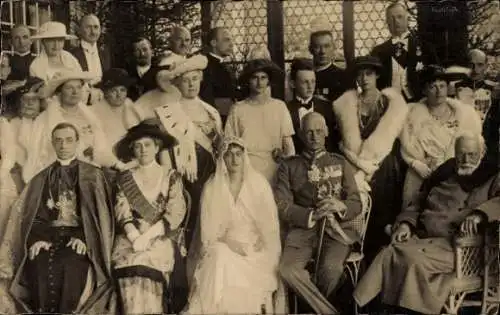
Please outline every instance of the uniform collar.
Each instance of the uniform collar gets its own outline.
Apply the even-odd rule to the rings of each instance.
[[[324,149],[319,149],[321,150],[313,151],[305,150],[302,152],[302,156],[308,161],[310,162],[319,158],[325,155],[326,154],[326,150]]]

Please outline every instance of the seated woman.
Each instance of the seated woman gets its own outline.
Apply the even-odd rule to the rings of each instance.
[[[281,71],[272,61],[264,59],[257,59],[249,61],[240,77],[242,84],[248,87],[249,95],[246,99],[233,105],[228,116],[225,128],[225,135],[241,137],[246,143],[251,164],[255,169],[266,177],[271,182],[275,174],[281,157],[294,155],[295,151],[292,138],[294,131],[291,117],[285,103],[277,99],[272,98],[268,90],[270,83],[281,75]]]
[[[249,162],[247,150],[241,139],[229,137],[225,139],[218,158],[216,172],[209,180],[204,188],[201,203],[201,248],[202,256],[196,267],[187,313],[194,314],[236,314],[285,313],[284,309],[274,309],[272,297],[278,286],[277,268],[281,250],[277,209],[270,186],[264,177],[253,169]]]
[[[116,144],[126,133],[128,128],[129,122],[127,121],[126,112],[133,106],[133,102],[127,97],[128,88],[135,82],[134,78],[130,77],[126,70],[119,68],[113,68],[104,72],[102,80],[97,86],[103,90],[104,97],[101,101],[91,106],[91,108],[95,115],[100,119],[102,127],[107,137],[110,144]]]
[[[146,121],[130,129],[126,135],[115,147],[115,153],[122,161],[127,162],[134,158],[138,161],[138,167],[120,174],[117,179],[117,193],[115,209],[115,215],[119,231],[112,254],[112,260],[117,280],[123,314],[141,314],[168,313],[167,307],[164,303],[170,276],[174,267],[174,247],[177,246],[178,228],[185,216],[186,208],[183,192],[182,179],[174,169],[168,171],[157,163],[157,156],[160,150],[171,147],[176,141],[165,134],[153,123]]]
[[[403,209],[411,203],[417,194],[422,183],[427,177],[443,163],[454,156],[455,149],[454,144],[457,135],[464,131],[481,132],[482,128],[481,120],[473,107],[465,104],[455,99],[448,98],[448,82],[454,75],[448,74],[441,67],[432,65],[425,68],[420,75],[426,97],[418,103],[410,104],[411,108],[401,135],[401,152],[403,158],[409,166],[404,184],[403,201]]]
[[[0,116],[0,241],[2,238],[9,215],[9,209],[11,205],[17,197],[18,193],[12,176],[11,171],[15,163],[15,147],[13,144],[15,138],[10,125],[6,118]]]

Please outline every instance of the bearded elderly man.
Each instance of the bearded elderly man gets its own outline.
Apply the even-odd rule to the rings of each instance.
[[[353,167],[342,156],[325,151],[325,138],[329,135],[324,117],[315,111],[304,116],[301,133],[305,148],[301,154],[287,159],[279,166],[276,185],[274,191],[281,223],[289,228],[279,268],[283,280],[319,314],[340,314],[331,303],[328,298],[332,296],[343,274],[345,260],[360,239],[353,222],[362,211],[362,206],[359,191],[356,184]],[[317,284],[313,283],[306,267],[320,243],[319,232],[322,222],[326,222],[320,258],[316,274]]]
[[[439,314],[451,290],[455,262],[451,241],[456,234],[473,235],[477,233],[483,223],[500,219],[500,177],[495,167],[484,159],[485,151],[484,140],[480,134],[464,133],[457,138],[455,145],[455,158],[446,162],[433,173],[422,185],[419,198],[412,203],[398,217],[394,226],[392,237],[392,243],[380,252],[359,283],[354,293],[354,298],[359,305],[363,306],[379,294],[383,303],[427,314]]]

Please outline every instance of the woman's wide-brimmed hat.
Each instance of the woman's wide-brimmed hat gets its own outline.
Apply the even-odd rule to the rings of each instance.
[[[63,23],[54,21],[50,21],[41,25],[37,34],[31,37],[31,39],[36,39],[59,38],[63,38],[67,40],[77,39],[78,37],[74,35],[68,34],[67,33],[66,27]]]
[[[89,72],[85,72],[77,70],[72,70],[68,69],[63,71],[56,73],[52,79],[51,79],[40,89],[41,97],[46,98],[50,97],[55,94],[57,88],[68,81],[73,80],[81,80],[85,82],[88,82],[95,79],[95,75]]]
[[[239,78],[241,83],[246,84],[252,75],[258,72],[263,72],[267,73],[271,81],[275,77],[279,77],[284,75],[283,71],[274,63],[270,60],[266,59],[255,59],[248,62],[244,68]]]
[[[158,71],[156,75],[156,79],[171,80],[179,76],[189,72],[197,70],[202,71],[207,67],[208,61],[207,57],[199,54],[193,56],[189,58],[184,59],[176,58],[171,59],[169,63],[162,66],[163,63],[160,60],[159,67],[162,69]]]
[[[101,82],[96,87],[106,90],[118,86],[123,86],[127,88],[134,84],[137,81],[132,77],[131,77],[125,69],[119,68],[112,68],[104,72]]]
[[[383,66],[379,59],[377,57],[373,56],[361,56],[356,58],[355,57],[352,67],[352,73],[355,74],[359,71],[365,69],[372,69],[376,71],[378,74],[382,70]]]
[[[26,95],[33,96],[31,97],[38,98],[42,98],[40,91],[45,82],[43,79],[36,77],[28,77],[22,86],[18,87],[17,89],[12,92],[11,97],[15,98],[15,100],[19,100],[21,96]]]
[[[420,83],[424,86],[429,83],[433,82],[437,80],[442,80],[448,82],[453,81],[457,78],[457,74],[449,72],[446,72],[446,69],[438,65],[426,65],[422,70],[418,72]],[[463,75],[458,75],[459,77]]]
[[[159,140],[161,141],[160,150],[163,149],[169,148],[177,144],[177,141],[171,136],[161,129],[159,120],[154,119],[147,119],[128,130],[126,135],[119,141],[114,146],[113,150],[118,159],[124,162],[128,162],[135,158],[133,153],[132,144],[137,140],[146,137]]]

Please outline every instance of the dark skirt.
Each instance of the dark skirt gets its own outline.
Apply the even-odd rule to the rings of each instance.
[[[390,236],[385,232],[385,227],[394,223],[401,210],[402,202],[403,185],[406,171],[406,166],[399,154],[399,142],[396,142],[391,153],[383,160],[380,167],[373,176],[370,182],[372,203],[372,207],[364,243],[365,262],[369,265],[373,259],[382,247],[390,243]]]

